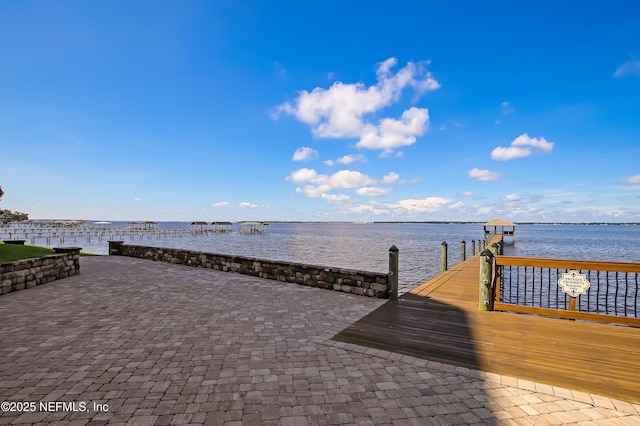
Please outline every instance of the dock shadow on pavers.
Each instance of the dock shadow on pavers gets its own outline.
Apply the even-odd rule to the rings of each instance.
[[[396,301],[389,301],[349,327],[334,336],[334,340],[411,356],[418,358],[455,365],[475,370],[480,369],[475,345],[471,333],[471,328],[464,311],[454,306],[442,303],[427,297],[422,297],[408,293],[403,295]]]

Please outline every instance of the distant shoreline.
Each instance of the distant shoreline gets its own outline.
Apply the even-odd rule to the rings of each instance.
[[[584,226],[593,225],[624,225],[639,226],[640,222],[514,222],[518,225],[559,225],[557,226],[566,225],[586,225]],[[454,221],[427,221],[423,222],[419,221],[400,221],[396,222],[373,222],[376,223],[426,223],[435,224],[465,224],[482,225],[486,222]]]
[[[265,222],[272,224],[442,224],[448,224],[459,225],[463,224],[474,225],[483,225],[487,221],[393,221],[296,221],[266,220]],[[569,225],[592,226],[640,226],[640,222],[516,222],[517,225],[551,225],[564,226]],[[189,220],[160,220],[154,222],[163,223],[172,222],[185,223],[193,222]],[[30,219],[30,221],[55,221],[68,220],[70,219]],[[128,220],[109,220],[112,222],[141,222],[141,220],[136,221]],[[99,221],[101,220],[84,220],[83,223],[90,223]],[[242,220],[234,221],[234,223],[243,222]]]

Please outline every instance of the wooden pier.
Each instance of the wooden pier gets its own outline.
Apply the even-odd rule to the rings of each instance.
[[[402,296],[396,301],[389,301],[378,309],[335,336],[336,340],[474,369],[611,397],[640,404],[640,328],[512,313],[483,311],[478,310],[479,253]]]

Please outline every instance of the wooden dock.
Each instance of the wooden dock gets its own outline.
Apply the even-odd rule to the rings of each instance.
[[[640,404],[640,328],[502,312],[478,311],[479,255],[475,255],[402,296],[396,301],[389,301],[378,309],[335,336],[336,340],[499,374],[611,397]]]

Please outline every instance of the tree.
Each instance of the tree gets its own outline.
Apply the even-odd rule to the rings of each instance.
[[[4,210],[0,210],[0,224],[4,224],[13,222],[17,222],[21,221],[28,220],[28,214],[23,213],[19,212],[14,212],[6,209]],[[0,188],[0,201],[4,193],[1,186]]]

